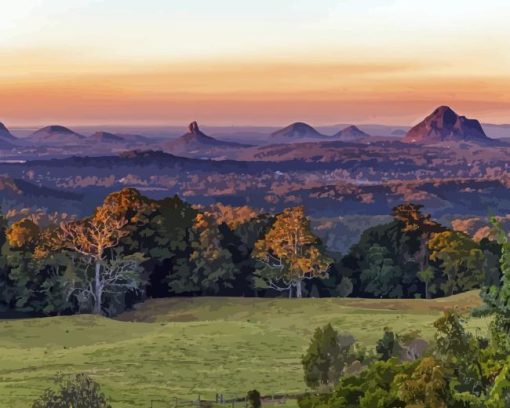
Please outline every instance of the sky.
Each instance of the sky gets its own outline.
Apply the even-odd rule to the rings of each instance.
[[[461,114],[492,123],[510,123],[510,1],[501,0],[202,0],[0,0],[0,121],[13,126],[49,124],[184,124],[194,120],[211,125],[281,125],[300,120],[316,125],[347,123],[413,124],[437,106],[448,104]]]

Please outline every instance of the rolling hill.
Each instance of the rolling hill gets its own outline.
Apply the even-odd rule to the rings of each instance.
[[[216,393],[222,393],[228,398],[241,396],[254,387],[264,394],[301,392],[305,390],[301,361],[301,357],[316,327],[329,323],[343,333],[350,333],[363,345],[372,348],[388,326],[400,333],[418,330],[425,339],[432,339],[434,330],[432,324],[444,309],[456,306],[465,311],[480,304],[479,292],[469,292],[448,298],[432,300],[394,300],[338,298],[321,299],[201,298],[180,298],[151,300],[122,315],[116,320],[86,315],[10,320],[0,320],[0,377],[0,407],[24,408],[46,388],[52,385],[52,377],[58,372],[86,372],[99,382],[115,408],[133,408],[155,406],[175,406],[175,397],[191,401],[200,394],[202,399],[214,399]],[[490,320],[468,317],[468,328],[485,330]]]

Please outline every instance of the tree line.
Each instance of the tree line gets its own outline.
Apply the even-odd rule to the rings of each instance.
[[[351,296],[396,298],[433,297],[449,295],[487,285],[499,285],[501,269],[497,261],[502,247],[498,242],[486,239],[477,243],[467,235],[441,225],[422,212],[421,205],[403,204],[394,209],[392,222],[367,229],[346,255],[331,253],[313,232],[303,207],[288,208],[278,214],[260,213],[246,207],[229,207],[219,204],[206,208],[196,208],[176,196],[158,200],[147,198],[134,189],[124,189],[107,196],[104,201],[90,216],[43,227],[27,217],[8,226],[6,219],[0,215],[0,313],[8,314],[54,315],[84,312],[113,315],[148,297],[219,295],[224,296],[255,296],[322,297]]]

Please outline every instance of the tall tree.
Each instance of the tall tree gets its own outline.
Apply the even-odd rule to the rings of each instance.
[[[395,265],[390,253],[386,248],[376,244],[369,249],[367,254],[361,265],[361,273],[360,277],[365,291],[377,297],[401,298],[403,295],[402,272],[399,266]]]
[[[82,295],[88,295],[92,301],[94,314],[102,314],[105,292],[114,287],[118,288],[123,287],[128,291],[137,285],[137,275],[138,263],[131,259],[124,261],[116,259],[112,262],[107,262],[112,249],[118,246],[122,238],[128,235],[128,231],[124,228],[128,222],[127,218],[121,213],[117,212],[113,204],[119,204],[118,201],[113,200],[97,208],[92,217],[87,218],[83,220],[66,223],[62,223],[58,232],[55,245],[81,255],[85,261],[84,272],[81,279],[76,279],[75,283],[81,283],[77,286],[73,285],[72,292],[76,292]],[[93,273],[88,273],[87,267],[90,263],[93,268]]]
[[[169,278],[169,286],[174,293],[181,294],[219,294],[227,288],[231,288],[236,274],[236,268],[232,261],[231,253],[221,245],[222,235],[214,218],[210,213],[200,213],[196,215],[195,222],[190,232],[190,245],[188,257],[182,259]]]
[[[319,239],[311,232],[310,222],[304,213],[303,206],[284,210],[281,214],[277,215],[271,228],[264,237],[256,242],[252,256],[264,265],[258,272],[258,276],[265,286],[280,291],[289,291],[289,297],[292,297],[292,289],[296,287],[296,297],[302,298],[302,280],[326,276],[332,261],[322,250]]]
[[[420,244],[419,250],[417,254],[417,259],[421,265],[421,270],[425,270],[427,266],[429,257],[427,243],[433,233],[438,233],[446,230],[445,228],[438,223],[432,220],[430,214],[423,214],[422,211],[423,206],[421,205],[410,203],[406,203],[393,208],[392,214],[395,219],[403,223],[403,231],[407,233],[414,234],[418,236]]]
[[[329,324],[321,328],[317,328],[314,333],[313,337],[306,353],[302,358],[306,384],[311,387],[316,388],[320,386],[330,386],[336,384],[341,376],[343,371],[349,360],[351,347],[355,340],[350,336],[345,336],[341,338],[338,332]]]
[[[485,260],[484,255],[478,244],[465,234],[457,231],[446,231],[439,233],[433,234],[427,246],[430,253],[430,260],[435,262],[435,267],[440,269],[443,275],[442,282],[440,285],[441,289],[445,295],[452,295],[461,291],[465,291],[480,287],[483,284],[485,275],[484,272]]]

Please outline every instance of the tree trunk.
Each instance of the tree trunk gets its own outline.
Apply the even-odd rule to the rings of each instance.
[[[298,280],[296,283],[296,297],[298,298],[302,298],[302,280]]]
[[[97,315],[101,315],[102,313],[102,292],[103,290],[101,282],[100,275],[101,264],[98,262],[96,262],[95,267],[95,285],[94,289],[95,293],[95,302],[93,310],[93,313]]]
[[[425,289],[426,299],[430,299],[430,295],[428,287],[429,285],[429,283],[427,279],[425,282]]]
[[[292,285],[290,285],[289,288],[289,299],[292,298]]]

